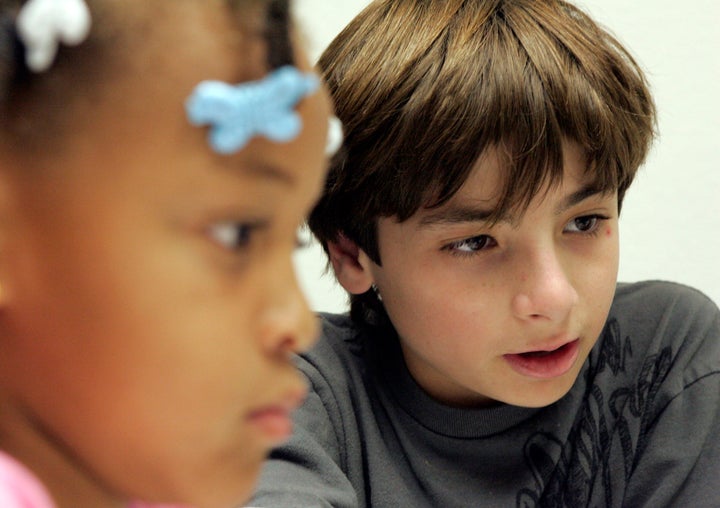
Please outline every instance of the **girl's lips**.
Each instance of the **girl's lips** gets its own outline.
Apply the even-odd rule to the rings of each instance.
[[[249,423],[256,428],[267,438],[275,444],[279,444],[285,441],[291,436],[293,429],[293,425],[291,417],[291,411],[285,408],[278,406],[273,406],[256,411],[250,414],[248,418]]]
[[[578,357],[579,351],[579,339],[575,339],[574,341],[567,343],[552,351],[536,351],[517,354],[510,354],[504,355],[505,359],[514,370],[521,375],[541,379],[548,379],[558,377],[563,375],[571,369]]]
[[[303,401],[305,396],[304,389],[302,392],[287,396],[284,401],[264,407],[255,410],[248,415],[247,421],[258,430],[265,437],[270,440],[273,445],[277,445],[287,440],[292,434],[293,428],[292,415],[293,411],[299,407]]]

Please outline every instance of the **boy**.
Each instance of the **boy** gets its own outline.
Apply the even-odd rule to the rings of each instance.
[[[379,0],[370,5],[333,42],[320,61],[346,132],[345,153],[335,159],[323,197],[311,215],[310,226],[325,247],[339,282],[351,295],[351,316],[323,316],[323,338],[299,363],[311,382],[311,395],[297,416],[294,439],[272,454],[253,505],[279,507],[652,506],[719,506],[720,497],[715,486],[720,462],[720,312],[708,299],[690,289],[666,283],[617,284],[619,210],[625,193],[652,143],[655,108],[642,72],[624,48],[581,11],[561,0]]]

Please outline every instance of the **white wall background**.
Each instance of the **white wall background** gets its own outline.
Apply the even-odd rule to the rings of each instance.
[[[720,305],[720,0],[575,0],[610,30],[632,51],[648,75],[659,112],[659,137],[648,159],[626,197],[621,218],[621,258],[619,280],[626,281],[653,279],[672,280],[698,287]],[[369,0],[295,0],[298,18],[306,33],[311,57],[316,59],[324,48],[349,20],[367,4]],[[301,284],[315,310],[341,311],[347,308],[347,298],[330,274],[324,274],[326,261],[320,249],[315,246],[298,253],[296,261]]]

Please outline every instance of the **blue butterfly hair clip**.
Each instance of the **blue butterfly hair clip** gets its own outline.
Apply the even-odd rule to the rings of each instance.
[[[210,125],[209,143],[216,152],[223,154],[231,154],[243,149],[254,136],[263,136],[275,142],[289,142],[298,136],[302,128],[301,117],[293,110],[300,100],[316,91],[319,87],[319,78],[313,74],[303,73],[293,66],[285,66],[274,71],[261,80],[233,85],[217,81],[206,81],[199,84],[186,103],[186,110],[190,122],[196,125]]]

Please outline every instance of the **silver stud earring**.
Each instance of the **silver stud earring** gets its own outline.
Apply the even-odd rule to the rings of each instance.
[[[378,287],[374,284],[373,285],[372,283],[371,288],[380,302],[384,301],[383,300],[382,296],[379,291]]]

